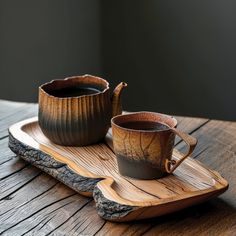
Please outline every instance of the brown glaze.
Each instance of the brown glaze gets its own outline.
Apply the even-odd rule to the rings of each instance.
[[[111,98],[109,83],[105,80],[101,78],[89,75],[85,75],[83,76],[76,76],[67,78],[63,80],[54,80],[39,87],[39,124],[44,134],[54,143],[67,146],[82,146],[98,142],[99,141],[104,138],[110,125],[110,120],[113,114],[120,114],[121,107],[121,103],[117,103],[113,104],[112,100],[120,101],[120,94],[122,90],[126,85],[125,83],[118,84],[112,99]],[[67,93],[73,90],[73,96]],[[81,91],[88,91],[83,95],[81,95]],[[78,89],[78,96],[76,96],[76,89]],[[95,91],[89,91],[88,87]],[[63,89],[65,93],[63,96]]]
[[[197,142],[196,139],[176,129],[177,123],[176,119],[170,116],[158,113],[148,112],[138,112],[136,113],[116,116],[111,120],[112,126],[114,150],[117,156],[118,167],[121,174],[127,176],[140,179],[153,179],[162,177],[169,173],[172,173],[181,163],[185,158],[191,154]],[[188,152],[177,162],[171,159],[174,145],[175,136],[176,134],[182,138],[186,142],[189,147]],[[124,127],[128,122],[132,123],[137,122],[156,122],[165,125],[166,129],[157,129],[145,130],[145,128],[135,129]]]

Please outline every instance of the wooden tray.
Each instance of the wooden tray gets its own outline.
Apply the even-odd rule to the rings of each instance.
[[[81,194],[88,196],[93,196],[96,203],[98,214],[105,219],[115,221],[125,221],[148,218],[158,216],[179,210],[188,206],[202,202],[223,193],[228,187],[227,181],[220,176],[217,172],[210,170],[197,161],[190,158],[186,159],[174,173],[174,174],[158,180],[138,180],[121,176],[118,172],[115,154],[112,152],[112,142],[110,132],[106,138],[106,142],[84,147],[65,147],[53,144],[43,134],[38,126],[37,117],[17,123],[9,128],[9,146],[11,150],[27,161],[51,175]],[[174,159],[178,160],[180,154],[175,150],[173,154]]]

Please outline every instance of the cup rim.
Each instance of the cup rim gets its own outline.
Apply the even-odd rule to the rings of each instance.
[[[100,77],[91,75],[90,74],[86,74],[84,75],[80,75],[67,77],[63,79],[55,79],[45,83],[39,86],[39,89],[41,92],[49,97],[56,99],[71,99],[85,97],[89,97],[96,96],[102,94],[103,94],[108,90],[110,89],[108,81]],[[105,85],[103,90],[97,93],[85,95],[76,96],[68,97],[59,97],[49,94],[47,91],[46,92],[44,87],[55,84],[60,83],[66,82],[70,80],[82,80],[86,78],[89,77],[93,79],[95,79],[102,82]]]
[[[151,133],[162,132],[170,131],[172,127],[173,128],[176,128],[178,123],[175,117],[173,117],[173,116],[161,113],[146,111],[141,111],[137,112],[134,112],[126,114],[123,114],[115,116],[111,119],[111,122],[112,126],[116,126],[115,127],[126,131],[137,132]],[[173,120],[174,124],[175,125],[171,126],[168,124],[162,121],[156,121],[159,123],[163,124],[168,127],[168,129],[158,130],[146,130],[138,129],[126,128],[116,123],[116,120],[120,118],[121,117],[127,117],[131,116],[142,115],[147,114],[161,117],[160,116],[169,118]]]

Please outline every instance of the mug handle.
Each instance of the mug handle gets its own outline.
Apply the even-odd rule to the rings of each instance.
[[[192,153],[197,143],[197,139],[189,135],[188,134],[178,130],[175,128],[171,128],[172,131],[177,135],[188,145],[188,149],[187,153],[182,156],[180,160],[177,161],[173,160],[166,160],[165,164],[165,168],[168,174],[174,173],[172,172]]]

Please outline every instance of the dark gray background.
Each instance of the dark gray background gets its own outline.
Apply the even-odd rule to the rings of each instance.
[[[196,1],[182,0],[152,1],[122,0],[118,1],[74,0],[67,1],[53,0],[0,0],[0,98],[21,101],[37,101],[37,88],[40,84],[55,78],[63,78],[67,76],[88,73],[101,76],[110,81],[113,87],[120,81],[126,81],[129,85],[123,95],[123,102],[125,110],[150,110],[180,115],[206,117],[220,119],[236,120],[236,66],[236,0],[202,0]]]

